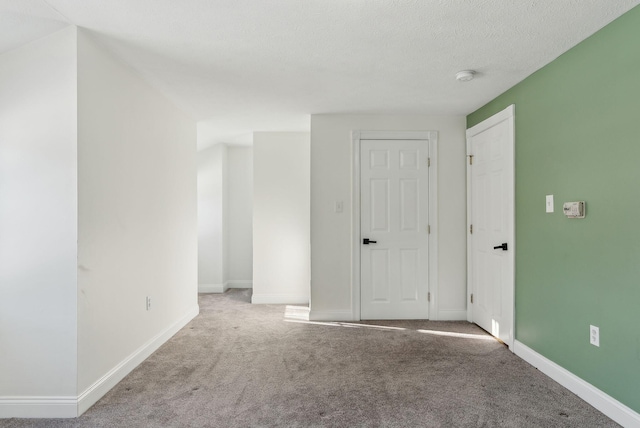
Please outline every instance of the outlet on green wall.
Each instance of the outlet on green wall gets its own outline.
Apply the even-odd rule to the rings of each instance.
[[[636,7],[522,82],[467,117],[467,127],[471,127],[511,104],[515,104],[516,139],[516,339],[640,413],[640,75],[640,47],[640,7]],[[562,202],[586,200],[586,219],[567,219],[562,212]],[[590,345],[589,325],[599,326],[600,347]],[[553,193],[555,200],[555,213],[545,213],[545,197]]]

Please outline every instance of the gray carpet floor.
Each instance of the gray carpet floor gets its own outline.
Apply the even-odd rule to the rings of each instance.
[[[201,314],[145,361],[82,416],[76,419],[0,419],[0,427],[15,427],[604,427],[617,426],[614,422],[519,358],[476,326],[465,322],[402,321],[348,323],[310,323],[295,319],[298,311],[290,310],[285,320],[285,305],[250,305],[250,290],[230,290],[223,295],[208,294],[199,296]]]

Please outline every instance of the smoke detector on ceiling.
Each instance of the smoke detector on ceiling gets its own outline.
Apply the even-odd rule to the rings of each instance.
[[[473,70],[464,70],[457,73],[456,74],[456,79],[459,81],[464,82],[469,81],[473,79],[476,72]]]

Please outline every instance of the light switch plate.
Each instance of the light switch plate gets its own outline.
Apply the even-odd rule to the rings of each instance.
[[[554,195],[546,195],[546,213],[553,213],[554,211]]]

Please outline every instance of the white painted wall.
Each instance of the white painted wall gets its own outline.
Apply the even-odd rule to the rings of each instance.
[[[76,397],[76,293],[77,285],[76,262],[77,253],[76,94],[76,69],[75,28],[68,28],[0,56],[0,417],[11,415],[2,401],[8,397]]]
[[[218,144],[198,152],[198,205],[199,239],[198,267],[199,275],[199,292],[225,292],[230,287],[240,287],[247,288],[252,286],[252,267],[253,177],[253,150],[249,147],[230,147],[224,144]]]
[[[93,43],[84,31],[70,28],[0,56],[0,289],[0,417],[71,417],[83,412],[198,312],[197,299],[196,130],[195,121],[175,108],[134,73]],[[146,311],[146,296],[152,297],[152,311]]]
[[[229,271],[229,195],[228,172],[228,147],[224,144],[220,144],[221,155],[220,156],[222,160],[221,170],[222,202],[221,200],[222,220],[221,228],[222,234],[222,282],[224,290],[228,287]]]
[[[227,147],[223,144],[218,144],[207,149],[198,152],[198,283],[199,292],[222,292],[226,290],[228,258],[227,252],[228,242],[228,231],[226,227],[228,215],[227,165]]]
[[[310,260],[310,171],[309,133],[282,133],[260,132],[254,134],[253,248],[253,303],[305,303],[309,301]]]
[[[114,381],[134,367],[127,359],[144,357],[197,314],[197,256],[196,121],[179,110],[131,70],[94,43],[84,31],[78,30],[78,207],[79,216],[78,295],[78,392],[90,396],[81,398],[81,411],[102,395]],[[105,384],[99,380],[113,369],[119,369]],[[151,311],[146,310],[146,295],[152,298]]]
[[[382,115],[311,115],[311,319],[353,319],[351,296],[351,247],[352,227],[351,222],[352,180],[352,149],[351,130],[439,131],[438,162],[439,249],[438,313],[429,316],[441,319],[466,319],[466,240],[465,117],[435,117],[415,115],[396,116]],[[344,201],[344,212],[334,213],[334,203],[339,200]]]
[[[228,146],[228,234],[228,283],[229,287],[248,288],[252,287],[253,269],[253,149],[249,147],[240,147]]]

